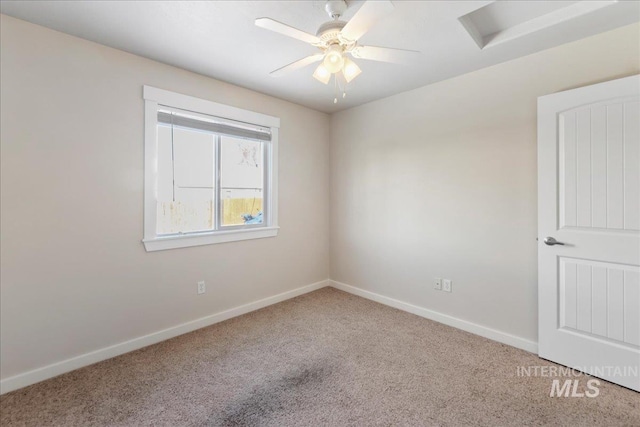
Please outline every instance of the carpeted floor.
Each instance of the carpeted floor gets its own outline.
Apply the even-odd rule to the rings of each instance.
[[[640,426],[640,394],[600,380],[598,397],[549,397],[552,377],[518,377],[518,366],[553,366],[534,355],[327,287],[303,296],[1,396],[0,401],[0,425],[123,426],[234,426],[249,425],[272,426],[434,426],[509,426],[528,425],[599,426]],[[577,377],[584,391],[587,377]]]

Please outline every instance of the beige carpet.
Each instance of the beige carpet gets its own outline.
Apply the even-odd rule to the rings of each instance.
[[[4,395],[0,399],[0,425],[9,425],[220,426],[258,425],[263,426],[406,426],[437,425],[444,426],[591,425],[598,426],[640,426],[640,394],[602,381],[599,396],[593,398],[549,397],[552,378],[517,377],[518,366],[551,365],[532,354],[329,288],[291,300]],[[587,378],[579,377],[582,389]]]

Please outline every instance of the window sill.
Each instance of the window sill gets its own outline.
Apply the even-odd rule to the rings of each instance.
[[[221,231],[194,235],[171,236],[167,237],[159,237],[151,239],[144,239],[143,242],[147,252],[206,245],[245,240],[273,237],[277,236],[279,227],[266,227],[238,230]]]

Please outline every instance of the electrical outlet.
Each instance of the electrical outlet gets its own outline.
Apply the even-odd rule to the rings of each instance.
[[[434,281],[434,289],[437,290],[442,290],[442,279],[440,278],[435,278]]]
[[[205,293],[206,289],[206,286],[204,281],[199,281],[197,284],[197,292],[198,294],[202,294]]]
[[[449,279],[443,279],[442,283],[442,287],[443,291],[448,292],[452,292],[452,281]]]

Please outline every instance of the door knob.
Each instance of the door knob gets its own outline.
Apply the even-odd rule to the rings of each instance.
[[[565,244],[556,240],[555,238],[551,237],[546,237],[543,241],[545,244],[550,246],[557,245],[565,245]]]

